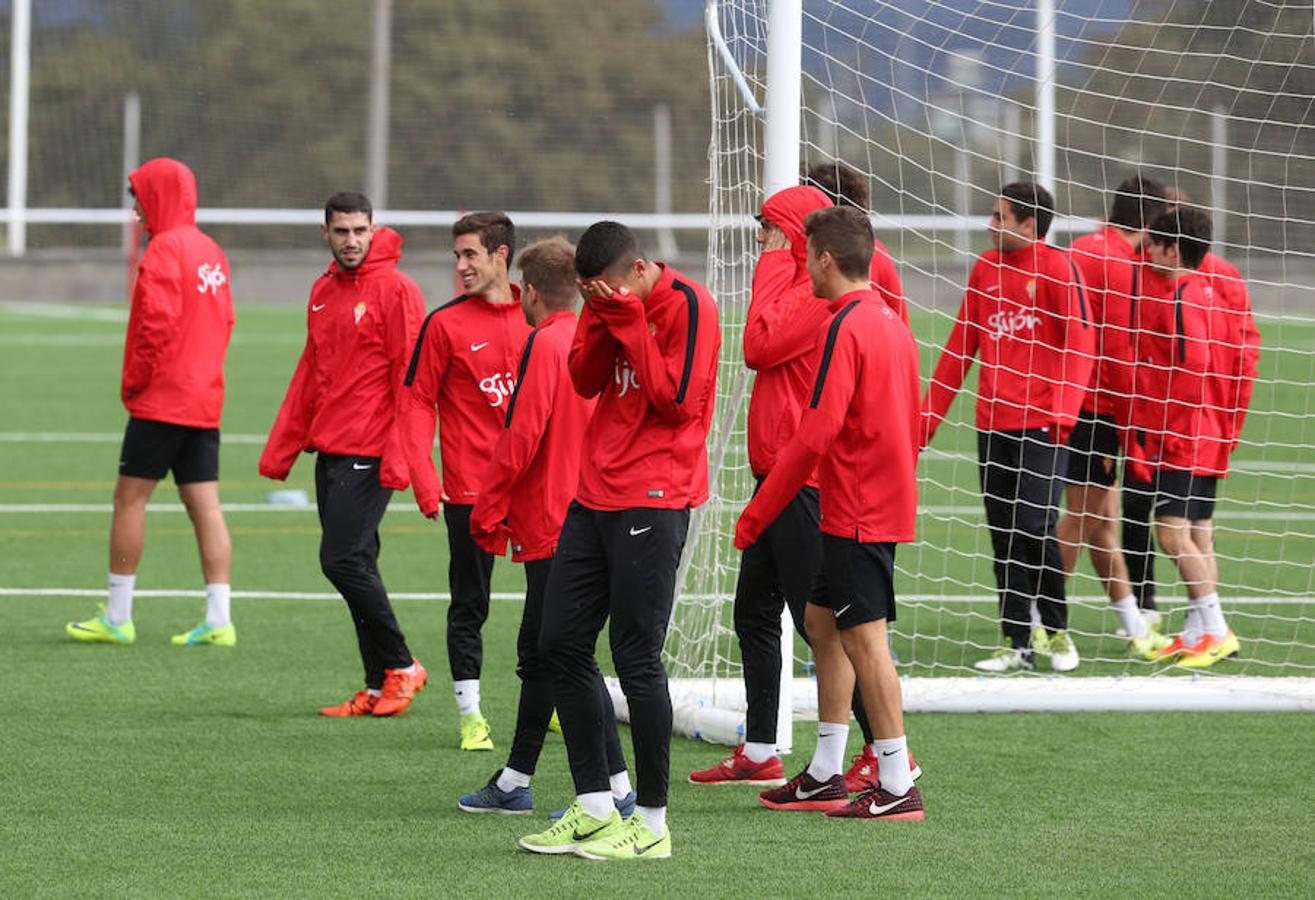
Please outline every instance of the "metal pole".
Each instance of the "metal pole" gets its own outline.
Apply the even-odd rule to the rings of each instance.
[[[1003,116],[1003,140],[1001,185],[1006,184],[1015,180],[1020,169],[1021,152],[1020,148],[1021,122],[1021,112],[1019,106],[1011,101],[1005,101]]]
[[[1228,152],[1227,115],[1223,107],[1216,107],[1211,113],[1211,194],[1213,243],[1221,252],[1225,251],[1227,242],[1227,156]]]
[[[133,202],[127,191],[128,178],[140,163],[141,117],[140,95],[134,91],[126,94],[124,99],[123,166],[123,178],[119,188],[122,192],[124,209],[131,209]],[[122,247],[126,255],[134,250],[134,231],[136,226],[129,215],[123,229]]]
[[[1055,188],[1056,164],[1055,79],[1055,23],[1054,0],[1037,0],[1037,41],[1038,47],[1036,76],[1037,106],[1037,182],[1053,192]]]
[[[654,131],[654,158],[655,192],[654,211],[659,217],[669,215],[672,211],[672,141],[670,108],[664,104],[658,104],[653,109]],[[658,250],[663,259],[674,259],[678,251],[673,229],[664,225],[658,229]]]
[[[30,54],[31,0],[13,0],[11,15],[11,75],[8,186],[8,244],[10,256],[23,256],[26,248],[26,228]]]
[[[387,173],[389,146],[388,124],[389,118],[392,0],[374,0],[373,15],[373,39],[371,63],[370,106],[368,116],[367,148],[365,181],[367,194],[377,211],[387,207]]]

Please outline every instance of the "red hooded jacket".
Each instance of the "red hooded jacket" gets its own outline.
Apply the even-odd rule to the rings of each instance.
[[[121,399],[133,417],[199,428],[219,427],[224,397],[224,359],[235,319],[229,284],[229,264],[220,246],[196,227],[197,190],[193,173],[182,162],[157,157],[128,176],[151,236],[134,284],[124,352]]]
[[[550,314],[531,332],[524,345],[516,371],[515,389],[506,407],[504,426],[481,478],[480,492],[471,515],[471,531],[477,543],[490,552],[503,554],[509,531],[513,561],[519,562],[549,558],[554,554],[569,504],[576,492],[584,432],[596,402],[577,395],[570,382],[567,361],[577,320],[573,311],[563,310]]]
[[[1237,447],[1257,376],[1261,338],[1253,317],[1246,285],[1237,269],[1214,253],[1207,253],[1198,271],[1205,278],[1205,291],[1210,307],[1210,370],[1205,382],[1205,408],[1202,440],[1198,452],[1197,474],[1227,477],[1229,456]]]
[[[520,352],[530,331],[519,301],[519,286],[511,285],[515,302],[495,304],[478,295],[463,295],[432,311],[425,319],[412,356],[400,409],[408,455],[419,466],[411,472],[417,506],[428,516],[436,512],[440,501],[461,505],[474,505],[480,489],[481,477],[503,428],[505,415],[516,384],[516,369]],[[443,477],[441,482],[432,460],[432,445],[437,428]]]
[[[920,420],[918,349],[911,333],[875,290],[848,293],[827,305],[833,318],[817,335],[814,353],[815,383],[799,427],[738,522],[735,543],[741,550],[751,544],[782,511],[816,466],[820,484],[821,530],[827,534],[864,542],[906,542],[914,539],[917,498],[916,466]]]
[[[1095,331],[1095,348],[1096,358],[1082,411],[1125,420],[1130,387],[1127,377],[1130,370],[1126,364],[1131,358],[1129,346],[1131,331],[1130,313],[1133,274],[1137,261],[1136,249],[1112,226],[1107,225],[1101,231],[1078,238],[1070,246],[1070,255],[1077,266],[1087,290],[1090,318]]]
[[[779,449],[793,436],[813,384],[816,361],[813,354],[818,331],[830,316],[826,301],[815,297],[805,264],[806,250],[803,221],[810,212],[833,205],[824,193],[811,186],[795,186],[778,191],[763,203],[762,216],[783,231],[791,247],[762,253],[756,266],[749,309],[744,328],[744,355],[746,367],[757,371],[749,405],[747,435],[750,465],[754,474],[762,478],[771,468]],[[907,312],[898,275],[885,247],[877,241],[870,266],[870,278],[883,299],[907,323]]]
[[[401,258],[402,239],[394,230],[382,226],[375,232],[367,256],[355,270],[343,271],[333,262],[312,287],[307,308],[307,342],[259,462],[260,474],[283,481],[301,452],[310,450],[339,455],[381,458],[380,486],[405,490],[410,480],[396,415],[397,401],[424,313],[424,298],[415,282],[396,268]]]
[[[1171,281],[1143,263],[1138,279],[1140,287],[1133,311],[1135,361],[1133,371],[1131,421],[1125,440],[1130,473],[1137,481],[1150,481],[1151,470],[1165,469],[1183,471],[1196,471],[1204,418],[1205,384],[1210,365],[1209,333],[1210,313],[1205,280],[1196,272]]]
[[[707,289],[661,263],[662,275],[643,301],[633,294],[614,294],[610,299],[595,298],[583,309],[569,354],[569,368],[573,384],[582,397],[601,397],[587,428],[582,452],[577,500],[590,509],[612,511],[636,508],[684,509],[696,506],[708,499],[707,438],[714,411],[720,337],[717,308]]]
[[[994,250],[984,253],[972,270],[961,308],[924,398],[924,446],[930,442],[979,351],[981,356],[975,426],[982,431],[1013,431],[1048,429],[1054,442],[1063,443],[1075,422],[1089,383],[1093,361],[1094,335],[1085,293],[1076,265],[1066,252],[1039,241],[1007,254]]]

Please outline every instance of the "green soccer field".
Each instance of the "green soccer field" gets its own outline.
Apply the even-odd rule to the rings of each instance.
[[[104,585],[110,496],[124,414],[117,398],[125,314],[122,308],[0,305],[0,455],[0,670],[9,693],[0,713],[0,755],[8,778],[0,810],[0,896],[566,896],[619,893],[641,896],[812,896],[887,893],[944,896],[1130,895],[1309,896],[1315,891],[1310,760],[1315,718],[1302,714],[910,715],[908,730],[929,812],[927,822],[871,825],[766,811],[746,788],[693,788],[683,776],[718,759],[722,749],[677,738],[672,747],[671,824],[676,857],[633,878],[581,860],[531,857],[513,847],[571,795],[561,738],[550,734],[535,785],[535,817],[473,817],[456,810],[457,795],[480,786],[503,761],[514,722],[516,601],[496,601],[486,633],[484,704],[499,749],[492,754],[460,753],[443,644],[445,601],[402,598],[395,603],[414,650],[432,671],[430,687],[399,720],[329,721],[313,712],[359,686],[359,663],[346,610],[330,593],[316,563],[318,529],[313,511],[268,507],[255,460],[303,341],[302,313],[296,308],[240,308],[229,364],[222,488],[235,548],[234,589],[271,595],[233,603],[241,641],[234,650],[180,650],[167,641],[200,617],[199,580],[193,536],[171,485],[162,485],[148,520],[148,544],[139,576],[136,611],[139,642],[128,649],[67,642],[62,624],[92,615]],[[1221,578],[1229,595],[1248,600],[1233,620],[1248,652],[1233,673],[1309,674],[1315,637],[1311,563],[1315,556],[1315,495],[1309,461],[1315,325],[1267,320],[1262,375],[1240,458],[1255,463],[1229,479],[1220,517]],[[961,665],[964,644],[993,642],[992,606],[964,602],[991,586],[973,464],[953,454],[973,451],[966,396],[942,431],[924,476],[922,543],[901,556],[903,594],[932,598],[902,614],[897,651],[908,672],[927,674]],[[407,495],[398,496],[382,527],[384,577],[398,595],[446,591],[443,526],[421,519]],[[1075,613],[1092,672],[1138,671],[1117,657],[1112,618],[1095,602]],[[813,744],[811,724],[799,722],[788,770],[802,766]],[[523,584],[518,568],[499,561],[493,589],[514,594]],[[949,322],[925,315],[914,326],[926,340],[942,340]],[[312,460],[304,458],[286,487],[311,491]],[[1084,575],[1075,593],[1095,598],[1094,581]],[[1177,591],[1162,563],[1166,597]]]

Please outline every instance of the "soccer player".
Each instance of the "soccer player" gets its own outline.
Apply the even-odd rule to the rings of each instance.
[[[121,450],[110,534],[108,601],[100,616],[66,625],[66,634],[78,641],[131,645],[136,639],[132,605],[136,574],[145,545],[146,505],[159,481],[171,470],[196,535],[206,592],[205,619],[194,628],[171,639],[175,646],[234,646],[237,635],[230,616],[231,542],[219,500],[219,428],[224,397],[224,361],[234,322],[228,262],[220,246],[196,227],[197,187],[190,168],[168,157],[150,160],[128,176],[135,211],[150,239],[134,284],[124,352],[121,398],[130,415]]]
[[[520,253],[520,305],[532,330],[521,351],[513,394],[506,407],[504,426],[481,478],[481,489],[470,515],[472,538],[484,551],[503,556],[510,539],[513,562],[524,562],[527,589],[517,645],[521,689],[515,734],[506,766],[498,770],[483,788],[460,798],[458,807],[468,812],[525,814],[534,811],[530,786],[553,709],[551,671],[539,648],[545,588],[568,504],[575,493],[583,435],[596,400],[579,396],[570,383],[566,362],[577,320],[574,309],[577,299],[573,245],[558,236],[529,245]],[[608,696],[607,753],[613,801],[624,816],[631,812],[636,798],[631,788]]]
[[[1115,191],[1105,226],[1098,232],[1075,239],[1069,251],[1087,289],[1088,309],[1096,336],[1096,361],[1078,421],[1069,437],[1065,512],[1057,527],[1065,574],[1074,572],[1082,546],[1087,545],[1094,570],[1103,583],[1129,642],[1130,653],[1143,658],[1153,654],[1168,641],[1149,627],[1131,590],[1117,531],[1120,505],[1117,464],[1120,453],[1120,420],[1126,425],[1131,393],[1127,366],[1132,296],[1137,249],[1145,238],[1147,224],[1166,208],[1163,185],[1136,174],[1123,181]]]
[[[406,489],[411,467],[406,459],[395,411],[413,345],[424,314],[424,300],[416,283],[397,269],[403,240],[394,230],[374,225],[370,201],[363,194],[347,192],[328,197],[322,233],[334,258],[327,271],[313,283],[307,307],[307,341],[261,457],[258,470],[265,477],[284,481],[301,452],[316,452],[316,499],[322,531],[319,553],[321,570],[347,602],[355,626],[365,675],[364,687],[340,704],[320,709],[321,714],[332,717],[400,715],[426,683],[427,671],[410,653],[377,567],[380,548],[378,528],[394,490]]]
[[[868,208],[869,192],[866,179],[855,169],[836,159],[829,163],[818,163],[805,171],[802,181],[806,184],[815,186],[828,196],[835,206],[849,206],[866,212]],[[882,241],[874,236],[874,250],[870,266],[870,281],[885,301],[907,325],[909,319],[901,282],[893,259]]]
[[[808,185],[779,190],[763,203],[757,240],[762,250],[755,272],[744,337],[745,364],[757,372],[749,404],[747,431],[750,466],[759,484],[771,469],[783,444],[792,436],[813,387],[815,359],[812,353],[818,332],[830,315],[826,301],[815,297],[805,258],[804,218],[814,210],[833,207],[825,193]],[[823,558],[816,477],[807,483],[742,556],[734,602],[734,624],[740,644],[746,692],[746,740],[726,759],[690,774],[689,781],[698,784],[748,783],[763,786],[781,785],[787,780],[775,745],[781,669],[781,611],[789,608],[797,631],[806,638],[805,609]],[[847,776],[854,792],[875,781],[876,761],[867,751],[873,739],[861,699],[856,693],[852,709],[864,733],[864,751],[857,756]]]
[[[910,332],[870,285],[867,275],[874,241],[868,217],[856,209],[842,207],[816,210],[805,219],[807,266],[814,294],[827,300],[832,319],[817,336],[814,386],[798,427],[737,523],[735,545],[742,549],[754,544],[816,471],[820,489],[824,584],[809,601],[805,616],[817,663],[819,717],[817,747],[811,763],[786,785],[759,794],[763,805],[780,810],[826,810],[829,816],[868,819],[923,819],[925,815],[908,756],[898,678],[889,647],[888,622],[895,620],[894,563],[896,544],[913,540],[917,498],[916,465],[920,421],[918,351]],[[851,802],[842,769],[849,710],[856,676],[874,733],[872,751],[879,764],[878,783]]]
[[[428,518],[437,519],[440,505],[448,539],[450,600],[447,619],[447,649],[460,721],[460,746],[465,751],[493,750],[489,726],[480,708],[480,681],[483,651],[481,629],[488,616],[493,556],[471,540],[470,515],[480,489],[480,478],[500,433],[515,385],[517,357],[529,331],[519,303],[519,287],[510,284],[509,269],[514,256],[515,235],[513,222],[502,212],[478,212],[461,217],[453,226],[453,251],[463,294],[430,313],[423,323],[407,375],[402,412],[408,457],[421,463],[411,474],[417,505]],[[432,461],[432,444],[438,428],[442,474],[441,483]]]
[[[547,586],[540,651],[552,664],[554,693],[578,798],[553,828],[520,839],[522,849],[543,853],[577,853],[590,859],[638,859],[670,857],[672,844],[666,821],[672,710],[661,653],[674,598],[676,571],[687,534],[690,510],[708,498],[706,441],[713,413],[720,338],[717,308],[707,289],[667,265],[645,257],[629,227],[604,220],[589,227],[578,242],[575,267],[586,300],[569,355],[570,378],[579,394],[600,399],[584,436],[578,489],[567,514]],[[610,616],[609,641],[620,684],[629,705],[638,801],[635,812],[624,822],[612,803],[606,761],[607,717],[594,651],[598,634]]]
[[[983,672],[1033,670],[1036,652],[1049,652],[1054,671],[1072,671],[1079,663],[1078,651],[1068,633],[1063,566],[1055,533],[1068,433],[1076,421],[1093,365],[1094,338],[1084,289],[1075,264],[1067,253],[1043,242],[1054,214],[1054,200],[1045,188],[1029,181],[1004,185],[993,209],[989,230],[995,248],[982,255],[973,268],[958,316],[924,398],[924,447],[929,444],[977,355],[982,354],[976,417],[981,486],[993,548],[1003,635],[1008,644],[974,666]],[[1031,629],[1031,603],[1038,605],[1044,629]]]
[[[1188,593],[1189,617],[1185,630],[1157,654],[1187,668],[1204,668],[1238,652],[1239,643],[1223,616],[1217,591],[1217,571],[1213,557],[1212,518],[1217,486],[1216,476],[1195,474],[1201,462],[1202,437],[1209,425],[1205,408],[1208,397],[1206,387],[1210,369],[1210,304],[1205,281],[1198,272],[1210,245],[1212,230],[1209,216],[1196,208],[1177,206],[1151,222],[1146,254],[1150,269],[1137,302],[1131,428],[1127,438],[1129,465],[1154,484],[1155,537],[1163,551],[1173,558]]]

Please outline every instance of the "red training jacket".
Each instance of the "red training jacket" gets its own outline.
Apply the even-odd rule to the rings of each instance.
[[[1101,231],[1080,237],[1073,242],[1069,252],[1081,275],[1089,305],[1088,310],[1095,333],[1095,360],[1089,385],[1081,410],[1126,421],[1130,385],[1128,381],[1130,352],[1132,279],[1136,264],[1136,248],[1124,239],[1117,228],[1107,225]]]
[[[405,490],[411,465],[405,460],[396,408],[413,346],[424,314],[424,298],[415,282],[396,268],[401,258],[402,239],[394,230],[382,226],[376,231],[365,260],[353,271],[341,270],[334,261],[312,287],[307,308],[307,341],[258,465],[262,476],[285,480],[300,452],[310,450],[339,455],[381,457],[380,486]]]
[[[1214,253],[1208,253],[1198,270],[1205,280],[1205,291],[1210,304],[1210,370],[1205,383],[1205,422],[1196,473],[1220,477],[1227,477],[1229,458],[1238,445],[1258,371],[1261,338],[1253,317],[1246,285],[1237,269]]]
[[[485,549],[501,556],[510,535],[513,561],[519,562],[550,558],[555,553],[562,525],[577,485],[580,454],[585,430],[596,401],[580,397],[570,384],[567,360],[577,321],[574,311],[565,310],[551,313],[528,335],[517,369],[515,390],[507,406],[503,429],[482,477],[480,492],[471,515],[471,536]]]
[[[914,539],[917,501],[916,465],[920,422],[918,349],[909,330],[874,290],[851,292],[829,304],[832,320],[819,334],[814,354],[817,375],[811,396],[793,440],[782,450],[777,463],[743,513],[736,532],[736,547],[747,548],[780,513],[816,466],[820,483],[821,529],[825,533],[862,542],[906,542]]]
[[[407,375],[401,411],[408,458],[419,464],[411,473],[417,505],[428,516],[437,511],[439,501],[471,506],[479,495],[481,475],[503,428],[507,406],[514,392],[517,358],[530,330],[519,302],[520,288],[512,285],[515,302],[496,304],[479,295],[463,295],[432,311],[423,323]],[[438,431],[442,477],[441,483],[432,461],[432,449],[436,427]]]
[[[219,427],[224,397],[224,361],[235,318],[229,283],[229,263],[220,246],[196,227],[197,190],[194,175],[185,165],[173,159],[159,158],[146,162],[128,177],[145,216],[150,239],[134,284],[124,350],[120,398],[133,417],[199,428]]]
[[[582,311],[569,355],[569,370],[576,390],[584,397],[601,396],[584,438],[577,500],[594,510],[613,511],[639,507],[677,509],[697,506],[708,498],[706,442],[714,411],[720,336],[717,307],[707,289],[660,262],[662,275],[644,300],[628,293],[593,299]]]
[[[1074,262],[1066,252],[1039,241],[1006,255],[994,249],[982,255],[972,271],[960,310],[923,401],[924,426],[923,447],[930,442],[979,351],[981,355],[975,427],[983,431],[1048,430],[1056,443],[1063,443],[1076,420],[1086,391],[1093,363],[1094,335],[1084,288]]]
[[[1132,423],[1125,437],[1125,447],[1134,479],[1149,482],[1151,469],[1193,471],[1197,466],[1198,443],[1202,433],[1206,378],[1210,364],[1209,337],[1209,301],[1205,294],[1205,280],[1196,272],[1170,281],[1147,264],[1143,264],[1139,277],[1140,287],[1134,310],[1134,351]]]

